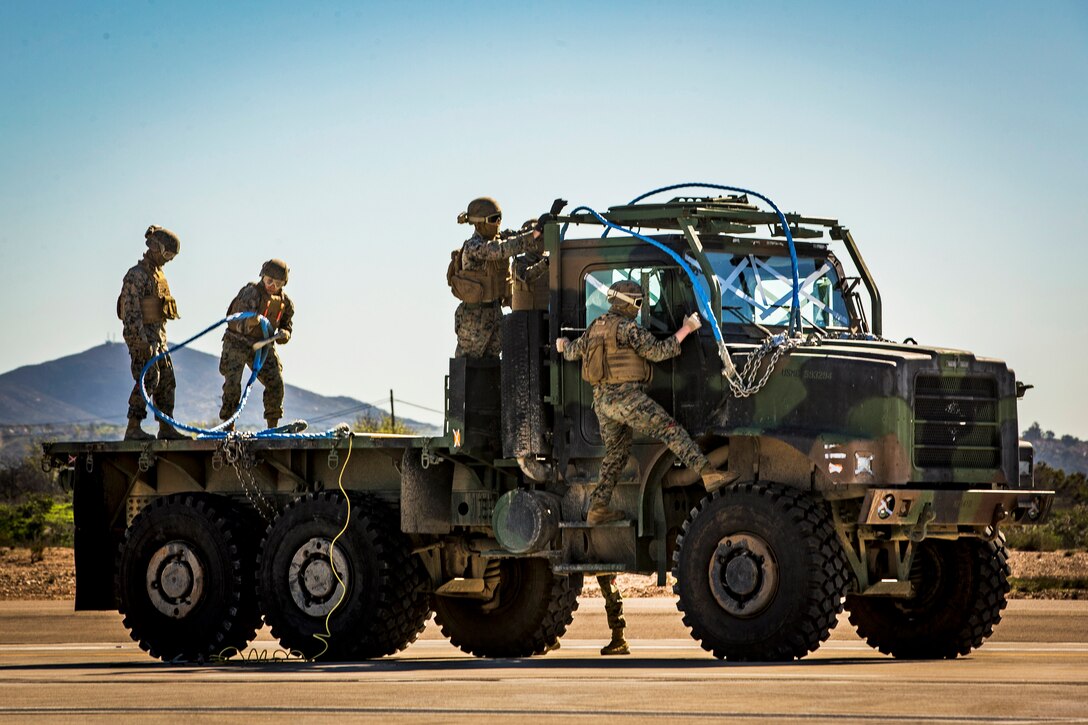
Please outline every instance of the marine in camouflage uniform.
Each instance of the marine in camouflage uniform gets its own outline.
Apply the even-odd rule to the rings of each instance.
[[[457,250],[453,252],[447,279],[453,293],[461,301],[455,312],[455,331],[457,338],[455,357],[499,358],[501,350],[501,307],[510,296],[508,276],[510,258],[523,252],[540,252],[540,225],[517,232],[499,233],[502,215],[498,202],[488,196],[473,200],[458,218],[458,223],[473,223],[476,232]]]
[[[130,354],[130,367],[135,383],[128,402],[126,440],[150,440],[155,437],[141,429],[141,422],[146,416],[146,405],[140,389],[140,375],[148,361],[167,350],[166,321],[179,318],[176,302],[171,294],[162,267],[180,251],[180,241],[175,233],[153,224],[145,233],[145,243],[148,248],[141,260],[126,272],[117,304],[117,314],[123,324],[123,336]],[[149,368],[144,378],[145,386],[154,404],[163,414],[173,417],[176,383],[170,355],[165,355]],[[160,421],[158,439],[182,439],[186,437],[165,421]]]
[[[659,362],[679,355],[681,341],[702,325],[696,313],[687,317],[676,334],[660,341],[635,321],[643,299],[642,287],[633,281],[622,281],[612,285],[608,292],[611,308],[606,314],[596,320],[578,340],[557,339],[556,346],[566,360],[582,360],[582,377],[593,384],[593,407],[598,417],[605,453],[601,463],[598,483],[590,494],[591,504],[586,520],[592,525],[623,519],[624,513],[608,508],[619,476],[627,463],[634,431],[659,439],[688,467],[699,472],[708,491],[713,490],[736,478],[735,474],[717,471],[687,433],[663,408],[646,394],[646,385],[652,377],[650,362]]]
[[[616,576],[612,574],[604,574],[596,576],[605,602],[605,606],[607,621],[612,637],[611,642],[601,649],[601,655],[625,655],[630,653],[630,649],[624,635],[626,624],[623,614],[623,607],[622,596],[616,584]]]
[[[227,315],[242,312],[256,312],[268,319],[273,328],[275,342],[266,346],[267,356],[257,376],[264,388],[264,417],[269,428],[276,428],[283,415],[284,386],[282,376],[282,365],[273,345],[287,343],[292,335],[294,304],[282,289],[287,283],[289,269],[283,260],[271,259],[262,266],[259,281],[246,284],[228,306]],[[242,374],[247,366],[252,367],[254,355],[253,345],[265,339],[258,318],[253,317],[229,323],[223,337],[223,348],[219,369],[224,378],[222,404],[219,419],[228,420],[240,405]]]

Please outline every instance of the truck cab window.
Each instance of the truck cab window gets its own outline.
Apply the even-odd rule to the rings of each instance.
[[[669,329],[668,321],[672,316],[672,306],[666,292],[668,282],[669,270],[662,268],[608,268],[589,271],[585,276],[584,285],[585,323],[587,328],[596,319],[607,312],[610,306],[607,297],[609,287],[619,281],[634,281],[641,285],[647,296],[636,320],[644,327],[651,330],[662,331]]]

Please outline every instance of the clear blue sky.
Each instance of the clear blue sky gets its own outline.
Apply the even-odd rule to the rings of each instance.
[[[449,251],[467,236],[454,217],[475,195],[496,195],[511,222],[543,212],[555,195],[600,209],[661,185],[692,179],[755,188],[788,209],[840,218],[852,228],[883,291],[886,335],[957,347],[1008,360],[1021,379],[1036,385],[1021,405],[1021,422],[1088,439],[1088,341],[1083,300],[1088,210],[1088,4],[1082,2],[740,3],[724,2],[140,3],[8,2],[0,9],[0,372],[83,350],[120,333],[113,307],[124,271],[141,256],[146,225],[159,223],[180,233],[183,253],[165,269],[184,318],[168,328],[179,341],[221,317],[232,295],[274,255],[293,267],[288,289],[298,308],[295,337],[282,351],[287,381],[323,393],[381,402],[394,387],[398,398],[440,409],[455,306],[443,279]],[[197,346],[217,354],[218,335]],[[435,422],[436,414],[403,410]]]

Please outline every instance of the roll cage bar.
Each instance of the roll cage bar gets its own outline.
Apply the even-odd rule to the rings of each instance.
[[[634,228],[676,231],[681,233],[693,258],[697,261],[706,279],[714,280],[714,273],[703,249],[701,235],[754,235],[760,225],[770,227],[772,237],[786,237],[778,216],[773,212],[761,210],[749,202],[746,194],[713,197],[695,196],[681,196],[662,203],[620,205],[611,207],[601,216],[615,224]],[[882,333],[882,308],[879,290],[849,230],[836,219],[806,216],[795,213],[785,213],[790,232],[795,239],[815,239],[823,237],[825,228],[830,238],[843,243],[871,301],[871,332],[879,337]],[[577,213],[557,217],[556,221],[563,224],[561,235],[565,233],[568,224],[601,226],[599,221],[589,213]],[[711,285],[712,302],[721,309],[721,292],[716,283]]]

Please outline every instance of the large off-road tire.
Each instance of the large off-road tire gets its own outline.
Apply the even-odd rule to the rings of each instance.
[[[541,559],[505,559],[500,562],[500,582],[497,589],[498,602],[482,602],[478,600],[435,596],[435,618],[445,636],[456,646],[468,653],[482,657],[526,657],[547,652],[566,631],[578,606],[577,598],[581,591],[583,578],[581,574],[562,576],[553,574],[547,562]]]
[[[349,526],[337,540],[348,513],[348,503],[340,492],[322,492],[303,497],[290,504],[267,530],[259,561],[258,592],[266,622],[285,648],[325,660],[347,660],[377,658],[404,649],[418,637],[431,613],[422,563],[412,552],[409,540],[399,530],[394,513],[374,498],[352,495]],[[330,565],[329,547],[334,538],[336,543]],[[327,619],[330,636],[325,636]]]
[[[722,489],[703,498],[685,521],[674,555],[675,590],[683,620],[704,649],[732,661],[786,661],[805,656],[824,642],[837,622],[847,584],[847,561],[823,505],[807,494],[795,488],[772,484],[746,484]]]
[[[115,584],[118,606],[133,639],[152,655],[167,661],[205,661],[216,655],[245,647],[261,624],[256,600],[253,553],[256,545],[246,539],[255,535],[242,524],[243,518],[233,502],[206,494],[185,493],[156,498],[134,519],[119,550]]]
[[[856,628],[859,635],[880,652],[904,659],[952,659],[980,646],[992,633],[1007,603],[1006,596],[1010,588],[1007,550],[1002,537],[993,542],[971,539],[953,541],[925,540],[918,545],[911,568],[914,596],[909,599],[892,599],[850,595],[846,601],[850,621]]]

